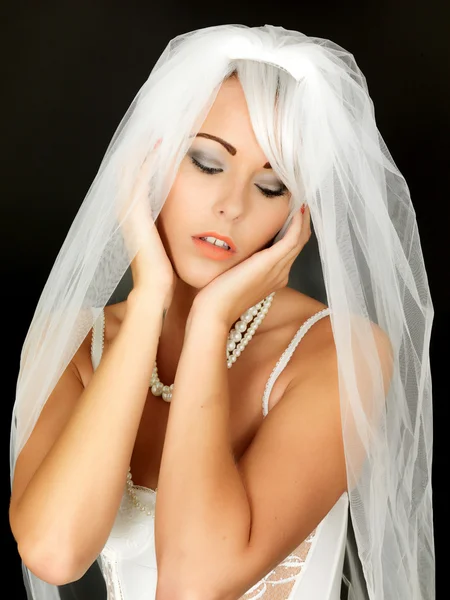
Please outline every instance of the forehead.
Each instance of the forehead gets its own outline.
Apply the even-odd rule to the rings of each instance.
[[[224,81],[220,88],[208,114],[199,131],[218,136],[230,143],[244,154],[254,156],[258,161],[265,160],[264,154],[258,143],[252,126],[244,91],[237,77],[233,77]]]

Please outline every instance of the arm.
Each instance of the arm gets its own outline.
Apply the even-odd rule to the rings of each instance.
[[[89,385],[84,389],[74,366],[70,363],[49,398],[29,439],[18,457],[15,472],[9,513],[12,532],[18,544],[19,553],[30,570],[43,580],[58,585],[80,578],[98,555],[107,539],[122,497],[128,467],[147,392],[161,327],[162,301],[149,295],[137,295],[132,292],[129,297],[129,305],[119,332],[93,375]]]
[[[183,352],[172,405],[160,477],[156,522],[156,539],[159,574],[157,600],[166,600],[174,597],[189,600],[236,600],[295,549],[319,524],[347,488],[346,471],[342,439],[336,353],[331,331],[324,322],[307,334],[320,341],[308,361],[303,378],[293,381],[283,397],[264,420],[257,434],[237,465],[232,461],[228,433],[228,403],[223,356],[223,342],[209,322],[192,324]],[[381,340],[379,350],[386,355],[390,347]],[[184,505],[180,511],[180,497]]]
[[[210,568],[209,576],[214,577],[221,575],[217,569],[222,563],[228,564],[231,557],[241,554],[247,546],[250,528],[250,510],[246,492],[232,453],[229,428],[229,402],[225,350],[228,328],[218,320],[204,318],[199,314],[188,323],[182,352],[176,375],[159,476],[155,528],[155,541],[158,566],[158,587],[157,596],[170,587],[175,583],[184,590],[186,586],[196,588],[200,577]],[[215,559],[203,567],[207,556]]]

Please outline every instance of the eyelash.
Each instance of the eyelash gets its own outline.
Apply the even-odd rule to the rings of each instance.
[[[222,169],[208,167],[204,165],[198,161],[191,155],[191,160],[194,165],[203,172],[209,175],[213,175],[222,172]],[[269,197],[281,196],[286,194],[287,190],[285,186],[278,190],[270,190],[263,188],[258,185],[256,186],[261,192],[264,196]]]

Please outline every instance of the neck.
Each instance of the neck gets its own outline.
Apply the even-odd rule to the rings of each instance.
[[[199,291],[197,288],[194,288],[177,277],[175,289],[173,295],[171,304],[166,314],[163,327],[162,336],[164,335],[164,331],[168,326],[173,334],[174,331],[184,337],[185,326],[194,300]]]

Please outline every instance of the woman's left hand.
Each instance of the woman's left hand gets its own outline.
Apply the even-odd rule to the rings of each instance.
[[[214,279],[199,292],[194,302],[195,312],[205,317],[209,316],[219,319],[229,327],[249,308],[261,301],[271,293],[286,286],[288,282],[289,273],[294,261],[309,239],[311,234],[309,209],[306,205],[304,215],[300,210],[295,213],[290,225],[283,238],[270,247],[259,251]]]

